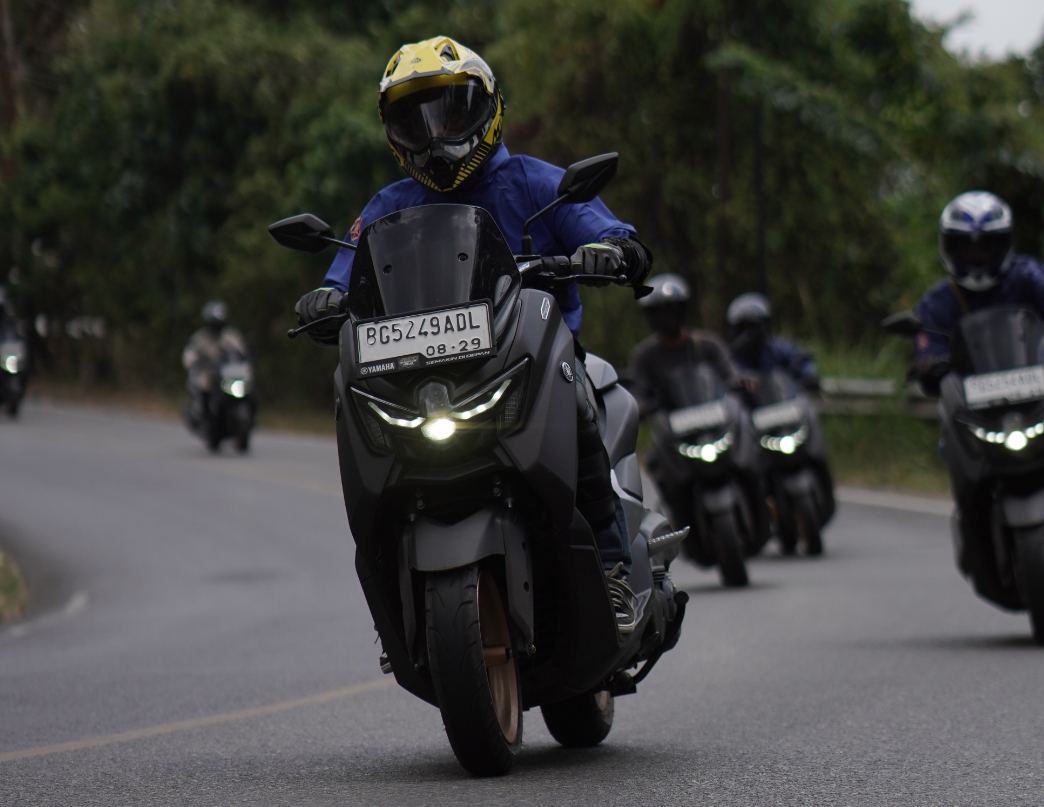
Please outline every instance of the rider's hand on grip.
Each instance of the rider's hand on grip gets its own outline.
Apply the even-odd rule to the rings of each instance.
[[[319,319],[342,313],[343,293],[334,288],[318,288],[303,295],[294,307],[298,317],[298,325],[302,326]],[[325,346],[337,345],[338,336],[342,322],[335,321],[312,330],[308,332],[309,337],[317,344]]]
[[[574,273],[580,275],[600,275],[619,276],[624,262],[623,250],[617,246],[604,242],[584,245],[577,249],[571,258],[571,264]],[[592,281],[591,285],[607,285],[609,281]]]

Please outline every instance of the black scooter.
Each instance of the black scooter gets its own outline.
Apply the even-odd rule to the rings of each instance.
[[[25,393],[28,374],[28,353],[26,340],[19,334],[17,328],[12,324],[4,325],[0,324],[0,403],[9,417],[14,418],[18,415],[20,405]]]
[[[671,411],[659,411],[653,417],[653,446],[646,465],[660,489],[674,524],[692,524],[692,530],[684,544],[687,556],[703,567],[717,566],[724,586],[744,586],[749,581],[744,558],[760,553],[769,536],[769,518],[758,450],[748,412],[737,395],[728,391],[714,369],[705,362],[676,373],[669,381],[668,399],[675,408]]]
[[[756,389],[748,394],[755,436],[761,450],[767,490],[779,540],[784,554],[794,554],[800,541],[808,555],[817,556],[823,553],[822,529],[834,515],[835,505],[832,476],[829,467],[825,443],[815,406],[790,375],[780,368],[756,376]]]
[[[217,364],[202,360],[189,371],[187,386],[193,400],[184,413],[186,426],[203,440],[211,451],[218,452],[224,439],[232,439],[237,451],[244,453],[248,451],[256,414],[253,365],[246,356],[225,351]]]
[[[482,209],[457,205],[433,205],[400,211],[369,224],[359,240],[344,312],[291,331],[292,336],[326,321],[342,321],[335,385],[337,439],[345,504],[357,549],[355,565],[384,649],[382,668],[413,694],[439,707],[452,749],[465,769],[477,775],[505,774],[521,749],[524,710],[539,705],[551,734],[565,746],[598,744],[612,727],[614,696],[629,694],[678,640],[687,596],[675,590],[666,571],[685,532],[674,533],[664,517],[644,509],[637,457],[638,408],[608,363],[590,354],[581,363],[550,289],[572,281],[605,284],[623,278],[573,275],[564,257],[514,256],[493,219]],[[590,528],[574,507],[577,464],[576,389],[585,383],[597,413],[630,537],[634,563],[629,582],[639,598],[639,618],[632,632],[619,632],[603,567]],[[614,153],[578,163],[565,172],[556,204],[591,201],[616,171]],[[284,246],[313,253],[338,242],[329,226],[308,213],[272,225],[269,232]]]
[[[943,454],[949,471],[956,507],[951,529],[957,565],[980,596],[1007,610],[1028,610],[1035,642],[1044,645],[1044,325],[1034,312],[1009,308],[990,308],[964,316],[951,338],[950,372],[941,379],[939,407]],[[892,334],[914,336],[926,328],[908,311],[888,317],[881,325]]]

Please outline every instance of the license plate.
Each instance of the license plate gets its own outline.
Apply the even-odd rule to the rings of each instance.
[[[970,409],[986,408],[993,405],[1044,398],[1044,364],[1014,370],[971,376],[964,378],[964,388],[966,401]]]
[[[752,413],[753,424],[758,431],[767,431],[777,427],[799,423],[804,418],[804,410],[797,400],[790,400],[754,409]]]
[[[492,344],[489,308],[486,302],[396,317],[378,319],[356,324],[356,341],[360,375],[373,375],[406,370],[492,355]]]
[[[689,407],[671,412],[669,416],[669,422],[672,432],[678,436],[682,436],[700,430],[723,426],[728,420],[728,409],[723,400],[712,402]]]
[[[220,373],[223,379],[247,379],[252,375],[250,363],[244,362],[231,362],[222,365]]]

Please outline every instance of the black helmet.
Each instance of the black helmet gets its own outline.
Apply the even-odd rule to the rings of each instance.
[[[202,318],[206,326],[217,328],[222,327],[226,325],[228,321],[227,307],[223,301],[219,300],[211,300],[205,304],[202,310]]]
[[[690,298],[690,291],[687,282],[678,275],[668,273],[655,276],[647,282],[654,290],[637,301],[643,310],[650,328],[658,332],[677,333],[686,323],[688,302]]]
[[[980,291],[993,287],[1009,265],[1013,254],[1012,232],[1013,220],[1011,209],[1002,199],[991,193],[973,190],[959,195],[948,204],[940,217],[939,228],[940,253],[946,267],[957,283],[972,291]]]
[[[736,357],[749,366],[757,366],[760,362],[761,355],[771,333],[771,306],[767,298],[758,292],[744,293],[734,299],[728,308],[726,316],[730,348]]]

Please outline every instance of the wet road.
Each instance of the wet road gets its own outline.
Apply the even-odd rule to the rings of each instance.
[[[679,562],[671,571],[693,598],[682,639],[635,696],[618,699],[616,725],[603,747],[571,752],[555,746],[536,711],[526,713],[524,751],[511,775],[499,780],[472,780],[455,764],[436,710],[404,693],[379,672],[375,635],[355,575],[331,439],[260,434],[251,457],[211,457],[175,423],[72,408],[28,406],[20,423],[0,423],[0,535],[26,568],[39,601],[32,619],[0,630],[0,805],[229,804],[853,804],[1044,804],[1044,652],[1030,644],[1026,616],[1005,614],[978,600],[953,567],[946,519],[928,505],[851,494],[826,535],[828,556],[815,562],[768,557],[753,564],[750,590],[722,591],[713,576]]]

